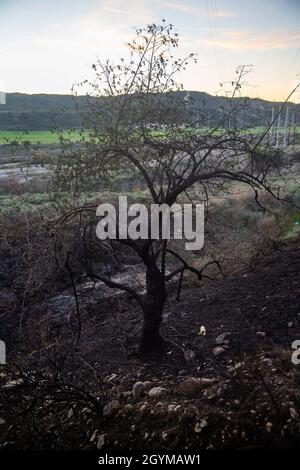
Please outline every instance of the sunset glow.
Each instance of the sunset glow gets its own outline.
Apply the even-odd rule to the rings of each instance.
[[[296,0],[268,0],[263,3],[257,0],[251,2],[231,0],[196,0],[169,2],[154,0],[85,0],[40,2],[36,0],[0,0],[1,29],[0,34],[0,82],[7,92],[46,93],[69,93],[73,83],[90,76],[90,65],[96,57],[116,59],[126,54],[126,42],[132,38],[134,28],[164,18],[174,24],[181,38],[180,53],[195,52],[198,56],[198,63],[192,66],[181,79],[186,89],[199,90],[214,94],[219,88],[219,82],[230,80],[238,64],[253,64],[253,71],[243,92],[252,97],[257,96],[271,100],[284,100],[297,81],[300,71],[300,3]],[[293,101],[299,101],[299,95],[294,94]]]

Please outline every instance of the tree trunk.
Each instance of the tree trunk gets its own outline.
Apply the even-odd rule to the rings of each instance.
[[[154,263],[147,267],[146,276],[146,287],[147,291],[145,301],[145,306],[143,310],[143,317],[144,315],[142,335],[140,342],[139,351],[142,353],[160,353],[166,350],[166,344],[160,333],[160,327],[162,320],[162,315],[167,296],[166,293],[165,281],[164,277],[158,268],[155,263]]]

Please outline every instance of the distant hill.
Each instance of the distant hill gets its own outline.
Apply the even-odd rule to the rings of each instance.
[[[8,93],[6,96],[6,105],[0,105],[0,130],[14,130],[19,131],[42,130],[50,130],[54,127],[61,127],[65,129],[76,128],[80,127],[81,122],[78,108],[83,106],[85,101],[85,97],[74,97],[70,95],[34,94],[33,95],[17,93]]]
[[[86,96],[81,96],[42,94],[36,94],[8,93],[6,96],[6,105],[0,105],[0,130],[28,131],[37,130],[50,130],[56,127],[67,129],[80,128],[81,124],[81,112],[86,108]],[[191,107],[197,109],[206,116],[208,126],[210,119],[226,107],[228,102],[226,98],[220,97],[212,96],[204,92],[190,91]],[[279,107],[281,103],[274,103],[259,99],[251,100],[249,108],[243,117],[243,124],[251,126],[256,126],[265,125],[271,118],[271,110],[273,106]],[[297,112],[298,122],[300,117],[300,105],[291,105]],[[179,100],[184,99],[187,92],[177,92]]]

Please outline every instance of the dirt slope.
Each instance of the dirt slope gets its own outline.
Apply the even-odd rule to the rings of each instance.
[[[20,352],[1,373],[2,399],[0,415],[5,422],[0,426],[3,432],[0,444],[2,448],[42,448],[155,449],[183,449],[277,447],[291,448],[299,445],[300,381],[300,366],[291,363],[292,341],[300,339],[300,243],[292,242],[260,261],[255,271],[184,291],[179,302],[170,299],[165,312],[163,333],[170,346],[169,352],[161,358],[143,358],[133,355],[141,324],[140,312],[127,296],[98,297],[92,289],[80,300],[82,329],[78,350],[68,355],[70,341],[76,339],[78,325],[75,316],[52,322],[50,338],[30,353]],[[206,335],[198,335],[202,324],[206,330]],[[14,379],[22,379],[8,387],[7,383]]]

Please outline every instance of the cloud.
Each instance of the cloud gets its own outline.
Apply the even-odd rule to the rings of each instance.
[[[202,17],[219,18],[231,18],[236,16],[235,12],[227,10],[216,10],[218,9],[211,10],[207,10],[202,7],[196,7],[185,3],[173,2],[164,2],[159,6],[163,9],[169,9],[181,12],[185,12],[190,14],[194,16]]]
[[[104,10],[111,13],[118,14],[122,14],[123,12],[123,10],[115,8],[108,7],[104,7]]]
[[[79,55],[87,52],[89,57],[97,55],[102,52],[106,54],[113,53],[120,53],[125,52],[123,46],[134,34],[134,27],[145,23],[145,17],[150,21],[155,19],[153,12],[151,12],[146,3],[136,0],[127,0],[126,4],[121,0],[99,0],[96,4],[85,16],[67,24],[59,24],[55,25],[46,32],[34,39],[33,43],[37,45],[58,50],[77,50]]]
[[[235,31],[227,31],[222,33],[222,38],[216,39],[206,39],[200,42],[210,45],[215,45],[224,49],[233,50],[261,50],[284,49],[294,47],[300,44],[300,33],[281,31],[272,31],[260,34],[255,31]]]
[[[19,34],[13,34],[2,41],[3,31],[0,31],[0,49],[5,50],[5,58],[1,57],[0,66],[0,75],[6,82],[11,90],[51,92],[60,91],[69,92],[73,83],[91,77],[90,66],[98,57],[103,60],[109,58],[113,61],[117,61],[120,56],[126,56],[127,51],[126,44],[134,35],[134,27],[156,20],[155,13],[149,2],[136,0],[127,0],[126,4],[120,0],[98,0],[82,15],[75,15],[69,18],[61,17],[55,22],[50,22],[43,28],[36,26],[31,32],[30,36],[25,38],[21,30]]]
[[[181,3],[167,2],[162,4],[161,3],[161,7],[165,9],[172,9],[177,11],[188,12],[192,12],[193,10],[193,8],[189,5],[183,4]]]

